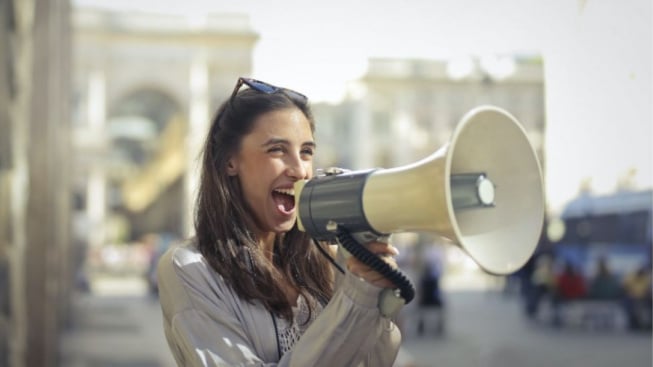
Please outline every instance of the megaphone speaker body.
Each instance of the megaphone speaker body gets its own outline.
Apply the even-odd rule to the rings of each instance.
[[[481,106],[467,113],[456,127],[449,142],[431,155],[420,161],[402,167],[353,172],[328,180],[318,178],[296,185],[296,199],[298,203],[300,229],[327,234],[333,225],[341,225],[354,232],[369,232],[378,235],[405,232],[432,232],[448,239],[462,248],[485,271],[495,274],[508,274],[520,268],[533,254],[541,233],[544,217],[544,199],[541,169],[535,152],[524,130],[515,118],[502,109],[490,106]],[[477,189],[478,205],[460,204],[460,192],[467,196],[461,183],[467,180]],[[484,182],[483,188],[473,182]]]

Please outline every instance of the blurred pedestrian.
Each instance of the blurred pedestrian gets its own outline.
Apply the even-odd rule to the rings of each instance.
[[[316,145],[314,138],[314,122],[306,97],[300,93],[248,78],[239,78],[231,97],[221,105],[206,138],[203,154],[195,220],[195,236],[185,245],[172,248],[159,261],[158,278],[165,333],[172,352],[180,366],[290,365],[297,366],[393,366],[401,341],[400,332],[390,318],[381,314],[377,302],[383,288],[395,288],[392,283],[353,257],[342,261],[342,275],[334,271],[337,246],[315,242],[297,228],[293,183],[311,178]],[[393,266],[396,249],[387,243],[373,242],[365,246]]]
[[[555,278],[553,270],[553,258],[548,254],[543,253],[538,255],[536,258],[534,268],[530,279],[531,285],[527,290],[525,303],[526,313],[529,318],[535,318],[539,311],[539,306],[544,298],[551,297],[555,284]]]
[[[556,276],[555,283],[553,301],[553,324],[559,326],[562,322],[560,313],[562,305],[570,301],[583,298],[587,295],[587,287],[586,282],[581,273],[577,270],[575,265],[570,261],[566,261],[563,268],[562,272]]]
[[[555,285],[555,294],[556,298],[563,301],[567,301],[581,298],[586,296],[587,289],[585,280],[581,273],[577,269],[575,265],[570,261],[566,261],[561,273],[556,276]]]
[[[649,264],[641,267],[634,272],[626,276],[623,283],[624,289],[624,298],[623,302],[628,321],[628,325],[630,329],[634,330],[651,327],[652,298],[651,289],[651,270]]]
[[[597,268],[596,273],[590,281],[588,292],[588,297],[592,299],[606,300],[617,299],[621,298],[622,288],[618,278],[611,270],[609,266],[606,258],[602,257],[597,260]]]

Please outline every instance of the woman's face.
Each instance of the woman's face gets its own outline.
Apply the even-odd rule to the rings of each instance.
[[[245,201],[253,213],[255,224],[261,232],[273,232],[277,233],[289,231],[295,223],[296,213],[293,184],[299,180],[311,178],[312,174],[315,145],[309,122],[305,115],[297,108],[289,108],[268,112],[258,117],[254,122],[253,130],[243,137],[240,149],[229,161],[228,172],[230,176],[238,176]]]

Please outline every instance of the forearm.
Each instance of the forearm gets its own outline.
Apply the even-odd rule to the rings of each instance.
[[[306,331],[291,353],[283,357],[280,365],[299,366],[359,366],[362,362],[367,366],[392,366],[399,348],[401,337],[398,329],[391,320],[382,316],[377,308],[378,296],[381,289],[359,279],[352,274],[347,273],[343,280],[342,285],[320,315]]]

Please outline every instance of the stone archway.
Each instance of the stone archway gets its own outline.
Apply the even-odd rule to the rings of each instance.
[[[115,220],[115,235],[127,240],[135,240],[150,232],[181,234],[182,213],[175,209],[180,207],[183,200],[182,173],[185,167],[179,163],[179,157],[184,155],[184,142],[185,121],[180,118],[183,114],[180,105],[166,93],[156,89],[142,88],[128,93],[118,99],[109,110],[107,122],[108,155],[113,173],[109,180],[109,208]]]
[[[140,88],[132,91],[117,100],[109,110],[109,118],[124,116],[142,116],[152,121],[156,124],[158,133],[162,131],[171,118],[176,114],[179,114],[181,109],[180,104],[175,101],[175,99],[165,92],[154,88]]]

